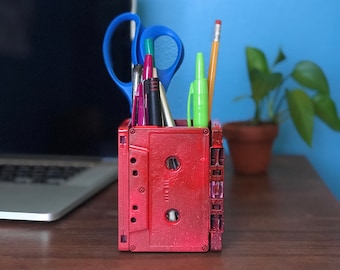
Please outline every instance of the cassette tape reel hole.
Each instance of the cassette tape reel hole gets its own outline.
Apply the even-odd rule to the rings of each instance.
[[[180,167],[181,166],[180,162],[178,158],[174,156],[171,156],[166,159],[166,165],[167,169],[174,171],[177,171]]]
[[[179,211],[175,209],[169,209],[168,211],[167,209],[166,216],[165,214],[167,221],[169,221],[171,223],[177,223],[179,221],[180,217]]]

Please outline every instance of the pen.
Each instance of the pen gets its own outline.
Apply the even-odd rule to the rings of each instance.
[[[191,117],[190,113],[191,105],[191,98],[193,105],[193,127],[208,127],[209,122],[208,113],[209,100],[208,93],[208,83],[205,77],[204,72],[205,74],[204,67],[204,60],[203,53],[199,52],[196,56],[196,66],[195,73],[196,73],[194,82],[191,83],[188,97],[187,112],[187,124],[190,128],[191,124]]]
[[[132,72],[132,102],[133,100],[132,107],[132,114],[131,118],[132,126],[135,126],[136,124],[136,120],[138,117],[138,113],[137,109],[139,100],[139,95],[138,88],[141,83],[142,75],[142,69],[143,69],[142,65],[138,64],[136,65],[134,65]]]
[[[216,73],[217,62],[219,45],[221,29],[221,20],[216,20],[215,23],[214,38],[212,44],[211,51],[209,68],[208,73],[208,79],[209,99],[209,119],[211,119],[212,104],[214,92],[214,88]]]
[[[148,114],[149,120],[148,118],[148,123],[149,125],[162,126],[162,120],[161,109],[160,98],[159,83],[159,79],[157,78],[153,78],[145,80],[144,85],[145,83],[145,91],[147,95]]]
[[[149,119],[148,111],[147,90],[145,86],[145,84],[146,80],[151,79],[153,76],[153,59],[152,55],[149,54],[145,55],[145,56],[143,68],[143,86],[141,90],[139,90],[143,93],[141,94],[144,100],[143,99],[144,111],[144,116],[143,125],[148,125]],[[140,107],[140,111],[142,111],[142,107]]]
[[[145,55],[145,56],[143,68],[143,80],[149,79],[153,77],[153,59],[152,55],[148,54]]]
[[[153,67],[155,67],[154,49],[154,42],[152,38],[147,38],[145,41],[144,45],[145,47],[145,54],[148,55],[152,55],[153,59]]]
[[[169,107],[165,91],[163,84],[160,81],[160,90],[159,88],[161,102],[162,110],[166,126],[173,127],[175,126],[175,122],[174,122],[172,114]]]

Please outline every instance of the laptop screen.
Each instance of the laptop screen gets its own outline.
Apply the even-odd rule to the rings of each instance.
[[[119,14],[130,10],[130,1],[122,0],[117,1],[69,0],[48,1],[44,0],[0,0],[0,154],[39,154],[70,155],[117,156],[117,129],[120,123],[130,115],[128,102],[109,76],[104,66],[102,54],[102,43],[105,31],[111,20]],[[125,81],[130,80],[130,46],[129,42],[130,32],[129,25],[127,24],[118,31],[112,48],[116,53],[114,61],[116,73]]]

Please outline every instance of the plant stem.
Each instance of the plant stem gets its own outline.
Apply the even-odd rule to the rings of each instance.
[[[260,115],[261,117],[260,108],[260,103],[259,101],[255,101],[255,114],[252,120],[252,125],[258,125],[260,121]]]
[[[281,91],[282,86],[287,79],[291,76],[290,74],[288,75],[282,79],[280,83],[277,87],[277,92],[276,90],[273,99],[274,116],[277,115],[279,110],[282,105],[283,99],[284,101],[284,97],[282,94],[279,100],[279,95]]]

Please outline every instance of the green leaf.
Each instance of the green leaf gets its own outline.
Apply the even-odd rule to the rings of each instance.
[[[313,122],[314,114],[313,103],[309,97],[304,91],[297,89],[290,91],[286,91],[286,94],[289,111],[294,124],[296,129],[303,140],[310,146],[312,145],[312,140],[313,130],[314,120]]]
[[[307,87],[308,88],[316,90],[320,93],[328,94],[329,92],[329,88],[327,80],[322,70],[319,66],[312,62],[308,61],[302,61],[297,64],[294,69],[292,73],[292,77],[299,83],[303,86]]]
[[[255,70],[254,69],[264,73],[269,73],[268,63],[264,54],[262,51],[256,48],[250,47],[246,47],[246,54],[248,71],[249,74],[251,70]]]
[[[323,121],[331,128],[336,131],[340,131],[340,118],[338,118],[338,116],[336,106],[334,102],[328,95],[318,94],[312,99],[314,107],[315,113],[319,118]]]
[[[251,82],[252,94],[253,99],[257,102],[261,101],[269,92],[279,85],[282,79],[282,74],[280,73],[265,73],[254,69],[250,71],[250,78]]]
[[[274,65],[275,65],[285,60],[286,58],[285,54],[283,53],[282,49],[279,49],[279,51],[274,63]]]

